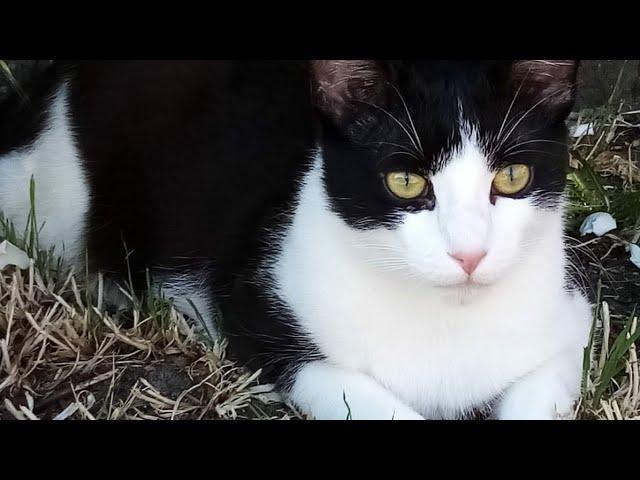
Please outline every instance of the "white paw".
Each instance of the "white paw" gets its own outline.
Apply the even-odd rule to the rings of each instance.
[[[301,368],[289,393],[290,400],[301,410],[320,420],[423,420],[424,418],[389,391],[368,376],[358,372],[344,370],[320,361],[310,363]]]
[[[317,418],[325,418],[334,419],[338,418],[350,420],[424,420],[424,417],[411,408],[401,402],[397,401],[385,392],[382,394],[376,394],[361,397],[358,393],[352,391],[353,395],[343,394],[342,405],[334,405],[335,412],[322,412]]]
[[[546,387],[533,384],[524,384],[507,393],[497,408],[496,417],[501,420],[552,420],[571,419],[573,415],[573,408],[576,400],[567,389],[561,388],[550,389],[550,386]]]

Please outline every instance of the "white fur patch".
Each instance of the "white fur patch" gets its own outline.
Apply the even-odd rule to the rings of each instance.
[[[176,274],[168,276],[160,282],[161,289],[164,297],[173,301],[173,304],[178,311],[194,320],[195,324],[204,327],[209,335],[215,337],[219,335],[218,327],[215,320],[216,316],[212,300],[212,295],[205,276],[193,273],[189,274]]]
[[[61,84],[51,103],[43,130],[32,144],[13,151],[0,157],[0,212],[14,224],[19,233],[24,232],[30,208],[30,180],[33,175],[35,182],[35,209],[38,226],[44,225],[39,235],[40,246],[47,249],[55,245],[57,254],[63,254],[66,260],[72,262],[82,258],[84,247],[83,242],[86,217],[89,206],[89,189],[81,161],[75,146],[69,123],[67,102],[68,96],[67,85]]]
[[[582,350],[587,341],[591,318],[589,305],[582,296],[563,289],[565,263],[562,236],[562,212],[541,211],[525,200],[500,199],[491,206],[489,192],[492,176],[479,149],[471,142],[432,179],[436,192],[436,209],[432,212],[408,213],[399,229],[354,230],[330,210],[322,181],[321,156],[305,180],[293,221],[285,235],[282,250],[273,265],[274,291],[293,311],[300,324],[327,359],[324,364],[301,369],[291,389],[291,400],[317,418],[342,418],[346,414],[341,390],[346,390],[365,417],[388,418],[388,412],[402,407],[430,418],[456,417],[503,395],[503,406],[496,411],[505,417],[552,418],[555,409],[563,410],[578,396]],[[477,286],[462,283],[467,278],[448,253],[459,248],[482,248],[489,252],[474,274]]]

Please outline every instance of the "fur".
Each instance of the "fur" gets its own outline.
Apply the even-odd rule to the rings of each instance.
[[[582,356],[590,325],[590,307],[580,294],[563,290],[564,261],[561,215],[541,213],[536,220],[536,238],[518,260],[510,249],[496,263],[496,271],[490,271],[491,257],[477,274],[490,280],[502,270],[500,280],[485,286],[441,288],[463,276],[458,267],[442,253],[441,261],[451,265],[418,266],[428,272],[451,272],[430,278],[411,271],[413,259],[398,259],[396,265],[376,263],[370,249],[389,255],[396,241],[387,229],[357,234],[331,212],[322,187],[322,161],[320,156],[302,188],[300,202],[272,272],[276,287],[273,295],[289,304],[306,333],[330,361],[315,366],[325,372],[331,365],[333,373],[314,386],[306,379],[291,389],[293,401],[319,413],[332,410],[331,418],[346,418],[347,412],[340,390],[356,372],[369,376],[362,392],[354,383],[344,392],[359,399],[351,407],[352,418],[371,418],[378,409],[397,410],[396,418],[414,418],[418,414],[430,418],[457,418],[471,413],[500,395],[505,397],[498,410],[503,417],[553,418],[556,409],[566,415],[579,391]],[[414,227],[420,216],[409,214],[405,228],[425,230],[432,235],[401,234],[427,242],[419,248],[427,258],[431,251],[443,248],[433,232],[439,227],[428,220]],[[513,234],[524,233],[521,227],[528,215],[508,200],[494,222],[512,222]],[[471,160],[461,156],[441,173],[445,184],[447,175]],[[538,395],[528,398],[517,380],[527,383],[530,375]],[[459,219],[462,238],[474,224],[463,217],[448,216],[449,221]],[[517,244],[513,238],[498,237],[497,246]],[[553,363],[554,374],[543,377],[542,371],[547,363]],[[466,185],[454,181],[450,189],[466,191]],[[379,394],[372,393],[371,379],[377,381]],[[475,160],[480,169],[485,162],[478,155]],[[387,390],[396,395],[390,405]],[[429,288],[428,280],[439,286]]]
[[[567,418],[579,391],[583,347],[587,344],[591,315],[585,296],[566,282],[567,261],[563,242],[563,195],[568,156],[564,121],[575,97],[575,61],[474,62],[334,60],[305,62],[89,62],[56,65],[33,95],[29,109],[11,99],[6,110],[22,127],[4,122],[0,132],[0,210],[14,222],[26,219],[29,177],[35,175],[38,219],[46,222],[41,239],[71,251],[72,262],[87,249],[91,270],[105,272],[109,286],[131,268],[136,288],[145,288],[147,268],[155,281],[186,315],[203,318],[211,331],[219,304],[231,355],[253,368],[262,368],[264,380],[274,382],[299,408],[317,418],[393,419],[466,418],[491,406],[495,418]],[[526,164],[532,173],[527,187],[512,195],[502,195],[491,185],[497,170],[513,163]],[[409,201],[395,197],[384,183],[386,172],[412,172],[427,179],[424,193]],[[456,256],[484,254],[476,269],[467,275]]]
[[[18,232],[24,231],[31,205],[29,184],[32,177],[35,183],[36,218],[45,223],[39,234],[39,240],[44,248],[56,247],[56,252],[69,262],[78,263],[83,261],[86,217],[89,210],[90,194],[85,171],[80,159],[69,123],[68,98],[68,89],[66,84],[62,83],[52,97],[46,113],[45,126],[32,143],[10,151],[3,155],[0,162],[0,211],[4,216],[12,221]]]

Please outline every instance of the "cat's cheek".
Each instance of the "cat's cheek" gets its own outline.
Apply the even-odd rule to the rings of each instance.
[[[480,283],[494,283],[514,269],[534,251],[537,242],[544,230],[537,225],[535,209],[527,199],[512,200],[514,199],[500,198],[492,208],[491,215],[491,222],[487,256],[479,265],[474,277]]]
[[[466,276],[454,261],[449,257],[444,239],[438,223],[437,215],[431,211],[422,211],[422,212],[406,214],[401,219],[395,232],[402,249],[406,252],[407,264],[408,269],[415,275],[436,286],[446,286],[458,284],[466,280]]]

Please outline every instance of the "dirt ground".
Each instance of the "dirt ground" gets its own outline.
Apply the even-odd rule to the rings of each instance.
[[[592,302],[596,303],[598,281],[602,281],[602,293],[601,300],[607,301],[613,313],[613,319],[628,319],[640,304],[640,269],[629,260],[629,253],[625,251],[625,246],[607,237],[602,238],[590,245],[592,253],[578,252],[577,254],[585,268],[585,272],[588,279],[588,286],[586,290]],[[578,240],[583,241],[594,240],[593,235]]]

